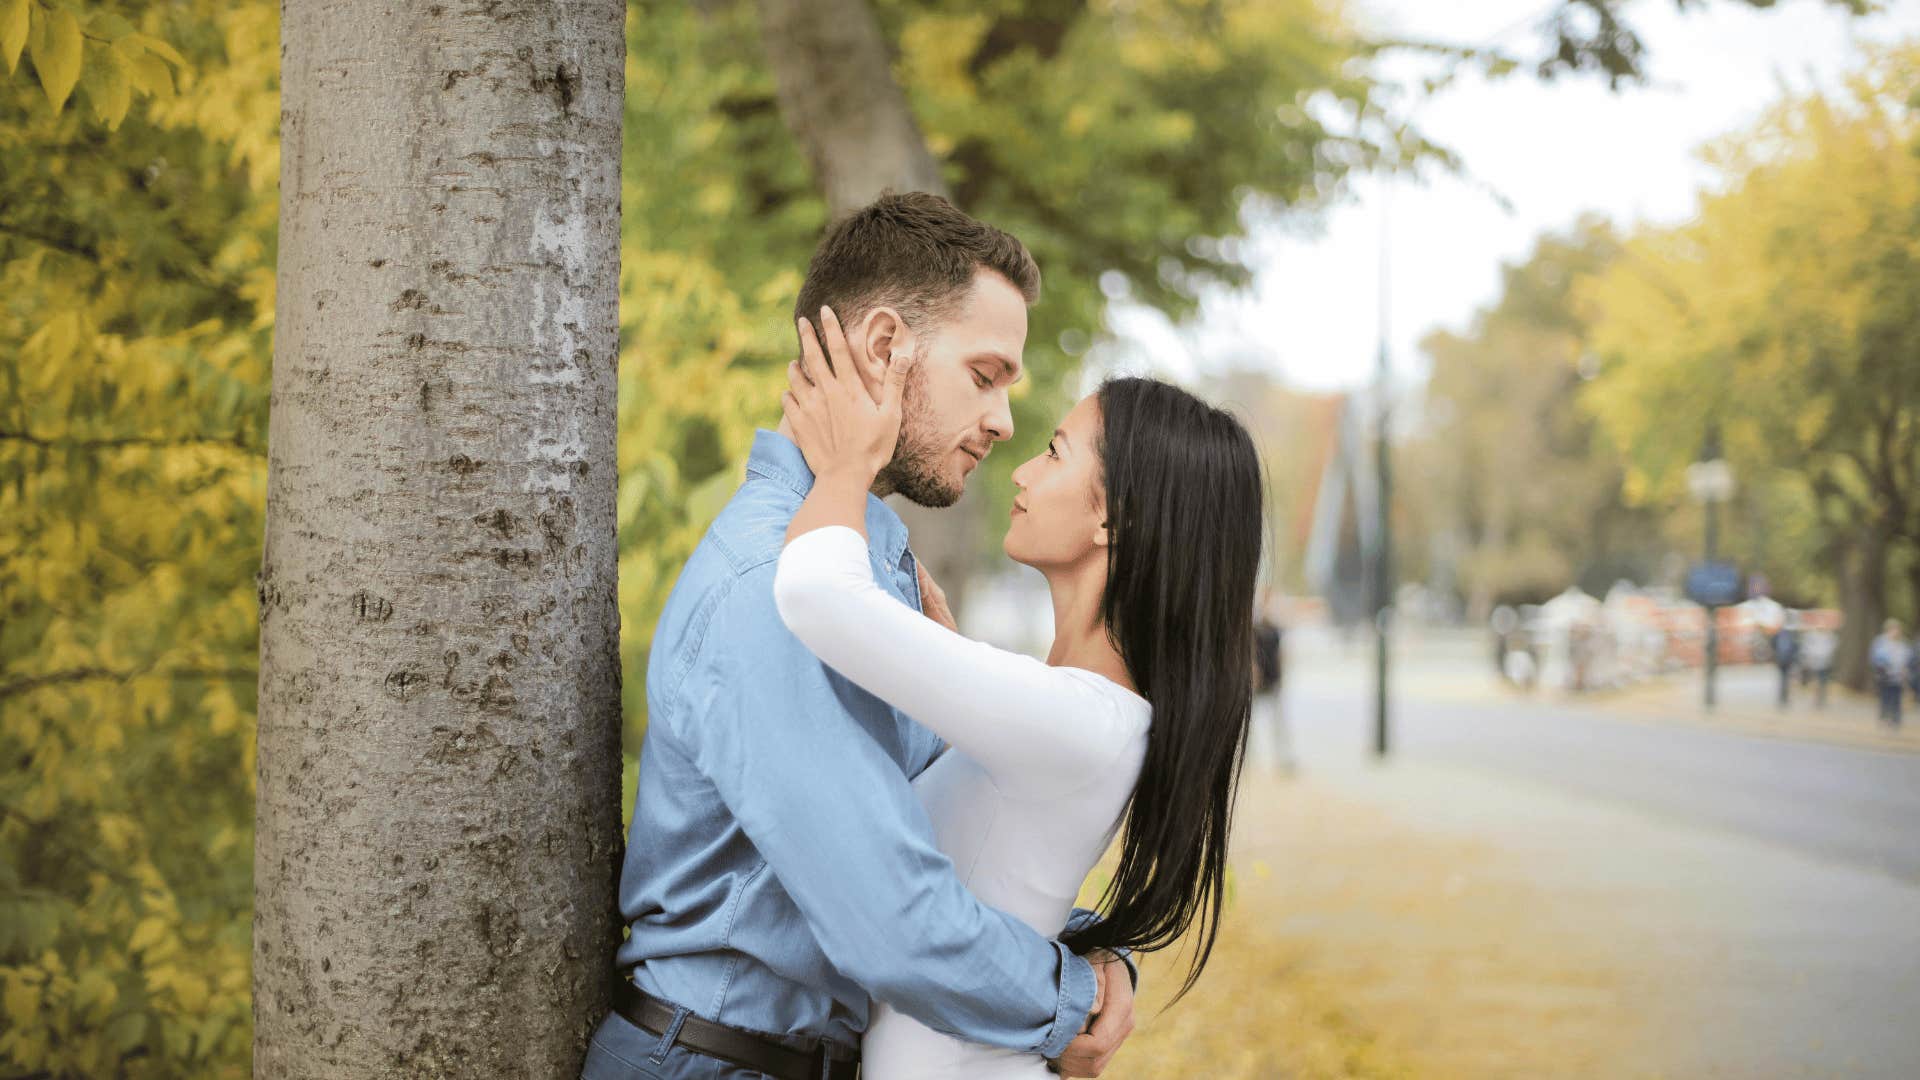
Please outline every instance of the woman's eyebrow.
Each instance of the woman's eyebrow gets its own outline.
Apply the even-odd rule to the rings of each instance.
[[[1056,428],[1052,433],[1052,437],[1059,440],[1070,447],[1070,441],[1065,433],[1062,429]]]

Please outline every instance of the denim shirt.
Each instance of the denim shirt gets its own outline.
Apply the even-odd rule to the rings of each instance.
[[[975,1041],[1055,1058],[1080,1029],[1094,1001],[1095,977],[1089,962],[971,896],[935,844],[931,824],[909,783],[942,749],[935,734],[827,668],[783,626],[771,586],[788,526],[813,481],[799,447],[774,431],[757,432],[744,483],[715,521],[680,574],[655,632],[646,682],[650,715],[618,897],[631,933],[615,959],[641,989],[711,1020],[764,1032],[821,1037],[852,1048],[868,1024],[870,995],[939,1030]],[[902,601],[919,608],[917,577],[904,522],[871,494],[866,513],[875,581]]]

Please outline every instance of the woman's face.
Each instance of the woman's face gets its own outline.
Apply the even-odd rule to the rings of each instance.
[[[1105,526],[1105,497],[1101,482],[1101,465],[1095,448],[1102,424],[1097,395],[1088,395],[1074,406],[1050,437],[1046,450],[1016,468],[1011,476],[1017,490],[1003,549],[1010,558],[1041,570],[1071,568],[1090,558],[1104,558],[1108,542]]]

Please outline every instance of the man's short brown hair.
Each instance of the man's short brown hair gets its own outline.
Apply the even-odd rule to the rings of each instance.
[[[1033,259],[1020,240],[959,210],[946,199],[923,191],[898,194],[889,193],[834,223],[814,253],[796,303],[794,314],[818,325],[820,307],[829,305],[842,323],[850,328],[873,307],[893,305],[917,332],[928,334],[934,324],[954,314],[980,268],[1005,276],[1030,305],[1039,297],[1040,273]]]

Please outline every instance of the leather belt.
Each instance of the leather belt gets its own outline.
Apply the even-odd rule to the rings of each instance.
[[[796,1049],[759,1034],[703,1019],[689,1012],[681,1019],[679,1007],[639,990],[626,977],[617,978],[613,1008],[629,1022],[649,1033],[661,1037],[680,1021],[674,1042],[695,1052],[767,1074],[777,1080],[857,1080],[859,1060],[857,1053],[850,1059],[834,1059],[835,1047],[825,1040],[815,1040],[811,1050]]]

